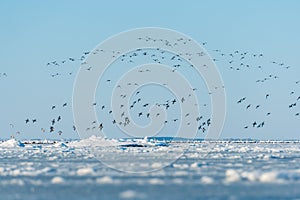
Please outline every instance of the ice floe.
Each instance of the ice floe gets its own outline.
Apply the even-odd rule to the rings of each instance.
[[[23,143],[12,138],[12,139],[5,141],[0,144],[0,147],[13,148],[19,147],[23,147],[25,146],[24,143]]]

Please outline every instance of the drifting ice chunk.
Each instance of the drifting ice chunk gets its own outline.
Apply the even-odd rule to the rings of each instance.
[[[77,170],[77,175],[81,176],[90,175],[94,173],[94,170],[91,168],[82,168]]]
[[[215,181],[210,177],[206,176],[203,176],[200,180],[201,183],[204,184],[211,184]]]
[[[52,177],[51,183],[54,184],[60,184],[64,183],[64,179],[60,177],[54,177],[53,179]]]
[[[226,171],[226,177],[225,182],[236,182],[240,180],[240,176],[238,172],[232,169],[230,169]]]
[[[269,183],[273,183],[278,181],[277,176],[279,175],[275,172],[265,172],[267,173],[263,173],[259,178],[260,182]]]
[[[143,195],[136,192],[136,191],[131,190],[127,190],[125,191],[120,193],[120,195],[119,195],[121,199],[134,199],[143,198]]]
[[[0,144],[0,147],[14,148],[15,147],[24,147],[25,145],[21,142],[14,139],[9,139],[11,140],[8,140]]]
[[[96,183],[101,184],[113,184],[114,182],[112,178],[108,176],[103,176],[105,177],[99,178],[96,179]]]
[[[93,135],[94,136],[88,137],[90,138],[83,139],[79,141],[73,142],[70,143],[69,146],[78,147],[89,147],[94,146],[99,147],[116,146],[120,144],[120,143],[115,140],[111,140],[107,139]]]

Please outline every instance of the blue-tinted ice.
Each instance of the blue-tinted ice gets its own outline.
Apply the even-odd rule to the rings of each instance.
[[[300,198],[300,141],[271,141],[237,140],[211,141],[196,140],[192,141],[179,139],[171,141],[170,138],[158,139],[140,139],[110,140],[109,144],[94,137],[81,141],[41,141],[37,140],[21,141],[10,140],[0,143],[0,199],[148,199],[269,199],[277,198],[284,199]],[[109,168],[98,160],[101,156],[107,162],[115,167],[127,170],[144,170],[164,168],[148,173],[127,173]],[[179,159],[171,163],[168,155],[179,153],[184,149],[185,151]],[[145,159],[138,156],[136,160],[134,155],[148,155]]]

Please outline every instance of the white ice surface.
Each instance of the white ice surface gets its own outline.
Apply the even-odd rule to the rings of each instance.
[[[234,197],[238,199],[245,198],[271,198],[280,197],[284,199],[291,199],[300,195],[300,167],[300,141],[182,141],[170,142],[145,139],[138,139],[110,140],[97,137],[92,137],[79,141],[42,141],[38,142],[22,141],[11,139],[0,143],[0,193],[4,199],[16,199],[20,196],[24,199],[31,199],[32,188],[40,192],[41,198],[46,199],[63,199],[67,194],[71,194],[71,199],[81,199],[87,196],[97,198],[100,194],[103,199],[182,199],[188,195],[189,199],[198,199],[203,196],[229,199]],[[151,173],[127,173],[109,168],[102,158],[107,162],[123,169],[153,169]],[[168,160],[169,156],[180,152],[186,150],[178,160]],[[245,188],[249,188],[250,193],[245,196],[241,191]],[[168,146],[155,145],[162,142]]]

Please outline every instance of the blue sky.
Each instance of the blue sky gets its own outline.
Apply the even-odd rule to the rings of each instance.
[[[222,136],[224,138],[292,139],[300,139],[299,125],[300,117],[294,115],[300,111],[299,103],[291,109],[287,108],[300,94],[300,84],[294,84],[300,79],[299,54],[300,39],[299,14],[300,5],[299,1],[269,1],[265,0],[255,1],[186,1],[179,3],[172,1],[53,1],[44,2],[40,1],[1,1],[0,6],[0,53],[1,57],[0,73],[6,73],[8,77],[0,76],[0,89],[1,95],[0,114],[0,138],[8,138],[12,133],[21,138],[44,138],[59,137],[74,138],[78,137],[76,133],[72,131],[72,120],[71,99],[74,79],[79,67],[79,63],[69,64],[60,73],[68,73],[72,71],[72,75],[65,75],[54,78],[50,76],[59,70],[47,68],[46,63],[55,60],[63,60],[70,57],[79,58],[84,51],[90,51],[98,44],[110,36],[129,29],[143,27],[161,27],[173,29],[188,35],[200,43],[207,42],[206,49],[212,56],[218,58],[217,64],[224,81],[228,99],[227,108],[227,116]],[[264,66],[261,71],[253,68],[242,70],[231,70],[227,60],[229,54],[237,50],[251,54],[261,53],[265,54],[260,60],[249,58],[249,66]],[[64,130],[64,136],[41,133],[40,128],[49,126],[51,119],[59,115],[64,115],[64,121],[59,128]],[[266,121],[266,126],[261,129],[244,129],[243,126],[250,126],[253,121]],[[272,80],[262,84],[258,84],[254,81],[271,74],[279,76],[278,80]],[[38,118],[38,124],[25,125],[25,118]],[[261,110],[244,110],[248,104],[255,105],[261,104]],[[271,60],[292,67],[286,70],[282,67],[272,65]],[[247,100],[243,105],[236,105],[237,101],[246,95]],[[216,49],[220,50],[227,55],[226,60],[222,59]],[[269,102],[264,101],[266,93],[270,94]],[[272,112],[271,116],[266,119],[265,112]],[[68,101],[68,106],[64,108],[60,105]],[[56,105],[57,109],[52,112],[51,105]],[[14,133],[20,131],[19,136]],[[295,91],[291,96],[290,91]]]

